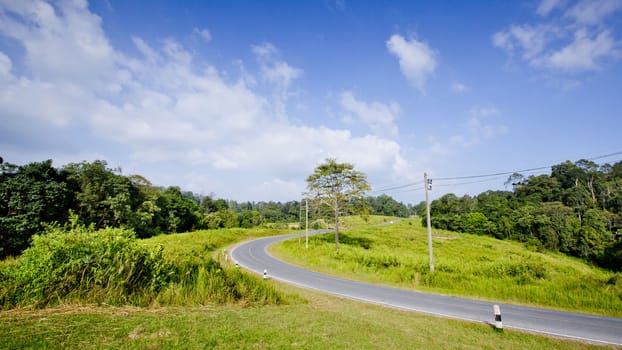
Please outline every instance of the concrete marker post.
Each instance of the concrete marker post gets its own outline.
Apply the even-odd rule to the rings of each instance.
[[[501,331],[503,330],[502,320],[501,315],[501,313],[499,305],[494,304],[493,308],[495,319],[494,325],[496,330]]]

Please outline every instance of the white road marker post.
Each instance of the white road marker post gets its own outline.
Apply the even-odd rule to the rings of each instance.
[[[264,269],[263,276],[263,278],[264,280],[268,278],[267,275],[267,269]]]
[[[501,315],[500,306],[495,304],[493,307],[494,315],[495,319],[494,324],[496,330],[501,331],[503,330],[502,320]]]

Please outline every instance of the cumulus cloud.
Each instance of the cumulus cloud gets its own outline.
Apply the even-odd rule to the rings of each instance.
[[[395,102],[385,104],[378,102],[367,103],[356,99],[352,92],[346,91],[341,94],[341,106],[345,114],[344,121],[351,123],[359,123],[367,126],[375,135],[385,135],[393,137],[398,136],[398,128],[395,121],[400,110],[400,106]]]
[[[287,101],[292,93],[290,88],[292,81],[302,76],[304,70],[293,67],[286,62],[280,59],[278,49],[270,43],[265,43],[260,45],[253,45],[252,50],[256,57],[260,65],[260,71],[262,78],[273,86],[273,91],[272,95],[275,108],[275,112],[278,117],[282,119],[286,118],[287,113],[286,108]]]
[[[574,41],[567,46],[551,54],[548,58],[548,63],[553,67],[565,70],[573,71],[578,70],[593,70],[599,68],[598,61],[602,58],[612,55],[615,50],[616,44],[609,31],[604,31],[599,33],[594,37],[590,37],[586,30],[582,29],[575,32]]]
[[[604,18],[611,15],[622,8],[622,0],[581,0],[565,12],[565,16],[573,19],[582,24],[586,24],[595,25],[601,23]]]
[[[360,170],[374,174],[399,176],[410,166],[401,154],[400,144],[378,135],[354,136],[349,130],[290,124],[286,108],[293,84],[304,72],[284,61],[275,45],[267,43],[250,47],[259,64],[258,76],[274,93],[265,95],[257,88],[247,72],[236,78],[230,76],[196,56],[172,37],[149,41],[136,36],[130,38],[138,54],[121,51],[113,47],[102,28],[101,18],[89,11],[86,2],[0,1],[0,35],[10,38],[23,47],[24,64],[16,71],[14,52],[0,52],[0,112],[3,122],[0,138],[6,143],[10,134],[13,144],[3,149],[22,149],[41,143],[44,135],[53,130],[51,137],[60,141],[39,146],[40,152],[46,147],[47,158],[60,156],[65,161],[80,161],[86,157],[106,158],[110,163],[132,169],[163,185],[189,185],[193,191],[208,193],[214,191],[234,199],[269,199],[274,197],[253,198],[253,188],[279,188],[278,198],[296,198],[305,178],[315,165],[328,157],[354,163]],[[385,127],[396,132],[395,119],[399,109],[396,104],[366,103],[345,95],[344,105],[352,116],[373,127]],[[185,174],[210,174],[190,181]],[[67,140],[76,147],[56,148]],[[197,28],[199,35],[207,33]],[[24,162],[38,160],[25,158]],[[41,153],[29,153],[38,157]]]
[[[492,34],[492,46],[502,49],[511,57],[516,55],[533,67],[571,73],[600,69],[604,63],[619,59],[622,46],[622,42],[614,37],[611,30],[607,28],[607,18],[622,8],[622,0],[582,0],[571,3],[567,1],[553,0],[542,0],[536,11],[546,22],[535,24],[512,24],[506,29]],[[548,18],[557,8],[561,11],[559,15]]]
[[[393,34],[386,43],[387,48],[391,54],[395,55],[398,59],[401,71],[413,86],[424,92],[425,82],[434,71],[436,67],[437,63],[438,52],[430,48],[425,42],[419,41],[415,38],[408,40],[398,34]]]
[[[556,8],[561,6],[563,1],[561,0],[542,0],[538,6],[536,12],[541,16],[546,16],[552,11]]]

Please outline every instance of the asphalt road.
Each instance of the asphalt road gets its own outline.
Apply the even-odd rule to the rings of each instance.
[[[452,318],[490,324],[494,323],[493,303],[489,302],[430,294],[359,282],[331,276],[303,269],[278,260],[267,253],[267,247],[273,243],[300,236],[293,234],[259,239],[242,243],[234,247],[230,253],[232,260],[242,267],[262,275],[267,269],[267,277],[295,285],[358,300],[396,308]],[[497,303],[501,310],[503,327],[599,343],[622,345],[622,318],[605,317]]]

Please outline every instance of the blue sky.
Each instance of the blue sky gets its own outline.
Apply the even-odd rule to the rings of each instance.
[[[622,151],[622,0],[464,1],[163,1],[0,1],[0,156],[16,165],[53,158],[55,165],[102,159],[126,174],[141,174],[160,186],[176,185],[198,193],[242,201],[299,199],[315,166],[328,157],[351,163],[367,174],[373,189],[401,187],[387,193],[404,202],[417,203],[424,198],[419,185],[400,186],[421,181],[426,171],[432,179],[505,172],[550,165]],[[448,192],[473,195],[488,189],[504,189],[505,176],[470,181],[442,182],[432,190],[433,198]],[[597,160],[612,163],[621,159],[620,154]]]

